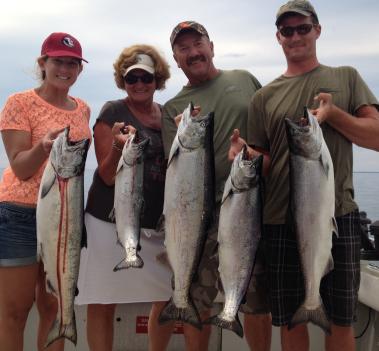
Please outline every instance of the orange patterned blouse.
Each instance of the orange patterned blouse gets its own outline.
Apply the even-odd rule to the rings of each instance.
[[[73,98],[77,104],[77,108],[71,111],[63,110],[51,105],[44,100],[32,89],[27,91],[15,94],[9,97],[1,113],[0,122],[0,130],[15,130],[26,131],[31,134],[31,140],[33,147],[49,130],[58,129],[70,125],[70,138],[73,140],[78,140],[86,138],[91,138],[91,132],[89,126],[90,110],[87,104],[83,101],[77,98]],[[10,166],[5,169],[0,184],[0,202],[15,202],[33,205],[37,203],[39,186],[47,160],[34,175],[26,180],[20,180],[13,172]]]

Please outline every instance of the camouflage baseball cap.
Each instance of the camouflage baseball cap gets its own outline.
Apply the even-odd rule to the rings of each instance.
[[[194,21],[183,21],[178,24],[173,30],[170,37],[170,41],[172,48],[173,46],[175,41],[180,32],[184,30],[193,30],[199,33],[199,34],[207,36],[209,38],[208,32],[206,30],[203,25],[200,24]]]
[[[276,16],[276,20],[275,25],[279,25],[278,24],[283,15],[287,14],[288,13],[296,13],[305,16],[309,17],[309,16],[313,15],[316,19],[318,22],[318,18],[316,12],[314,8],[309,1],[305,0],[293,0],[289,1],[280,7]]]

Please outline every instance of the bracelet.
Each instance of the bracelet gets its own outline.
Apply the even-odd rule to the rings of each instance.
[[[112,143],[112,148],[120,152],[122,152],[123,148],[120,148],[115,142],[114,140]]]

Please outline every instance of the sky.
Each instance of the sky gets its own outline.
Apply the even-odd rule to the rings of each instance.
[[[159,1],[101,0],[14,0],[2,1],[0,15],[0,34],[2,71],[0,82],[0,106],[3,106],[8,96],[16,92],[39,86],[36,76],[36,59],[39,55],[42,42],[52,32],[68,32],[81,42],[84,57],[89,61],[75,85],[70,89],[70,94],[84,99],[91,107],[91,128],[94,123],[101,107],[106,101],[124,97],[125,93],[117,88],[113,79],[113,63],[124,47],[139,43],[154,45],[169,62],[171,75],[164,91],[156,93],[155,100],[162,104],[177,93],[186,82],[184,74],[178,69],[172,56],[169,37],[175,25],[184,20],[196,20],[205,26],[215,47],[215,66],[221,69],[246,69],[256,76],[263,86],[284,72],[286,66],[284,56],[275,36],[275,16],[278,9],[284,2],[280,0],[236,0],[232,1],[198,0],[185,1],[163,0]],[[379,32],[376,28],[379,9],[379,1],[375,0],[327,0],[312,0],[322,26],[322,32],[317,44],[319,62],[332,66],[350,65],[356,68],[377,98],[379,98]],[[354,171],[379,171],[379,153],[354,146]],[[87,167],[96,168],[93,145],[88,156]],[[6,166],[8,162],[1,142],[0,149],[0,167]]]

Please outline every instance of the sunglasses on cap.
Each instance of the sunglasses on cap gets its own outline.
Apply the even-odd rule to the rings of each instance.
[[[297,34],[301,35],[305,35],[309,33],[315,25],[316,24],[311,24],[305,23],[307,24],[302,24],[294,27],[290,26],[286,26],[279,29],[280,34],[285,37],[292,37],[296,31]]]
[[[153,82],[155,78],[155,76],[154,75],[149,73],[145,73],[142,75],[138,75],[138,76],[131,73],[129,73],[124,77],[124,81],[128,84],[132,85],[138,83],[136,82],[140,81],[145,84],[149,84]]]

